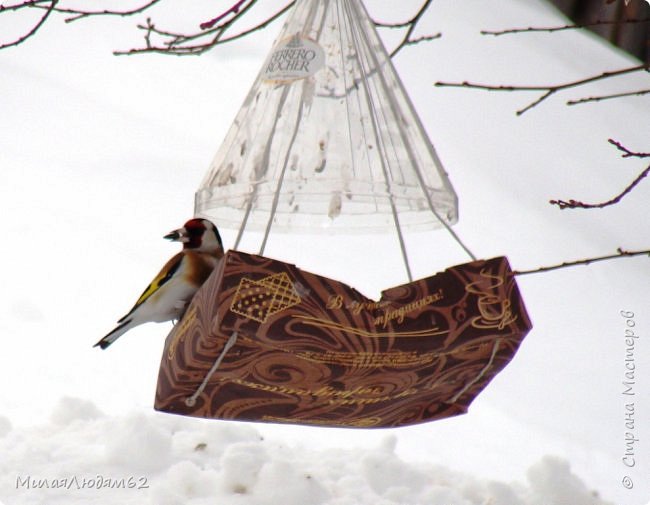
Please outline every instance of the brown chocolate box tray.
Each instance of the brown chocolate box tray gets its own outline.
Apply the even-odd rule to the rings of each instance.
[[[154,408],[165,412],[207,418],[369,428],[411,425],[465,413],[472,401],[509,362],[532,326],[505,256],[455,266],[433,276],[383,291],[380,301],[372,301],[345,284],[298,269],[294,265],[237,251],[228,251],[221,264],[195,296],[182,319],[168,335],[161,362]]]

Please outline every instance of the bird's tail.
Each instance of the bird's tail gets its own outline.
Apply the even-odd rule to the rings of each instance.
[[[105,336],[92,347],[97,347],[99,346],[102,350],[105,349],[121,336],[133,327],[132,323],[133,319],[126,319],[121,322],[117,327]]]

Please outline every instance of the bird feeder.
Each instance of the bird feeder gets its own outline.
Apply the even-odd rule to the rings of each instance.
[[[360,0],[298,0],[273,47],[196,194],[195,212],[220,226],[239,230],[234,246],[191,302],[183,318],[167,337],[160,367],[155,406],[160,411],[198,417],[348,427],[396,427],[463,414],[473,400],[513,357],[531,325],[506,257],[477,261],[450,228],[457,220],[457,199],[441,163]],[[384,291],[378,301],[367,298],[348,285],[264,256],[264,247],[271,231],[281,233],[397,233],[410,282]],[[412,280],[403,238],[404,231],[446,228],[474,260],[421,280]],[[263,231],[264,236],[258,256],[236,250],[245,230]]]

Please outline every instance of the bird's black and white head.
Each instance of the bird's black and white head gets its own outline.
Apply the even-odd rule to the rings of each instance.
[[[213,223],[206,219],[198,218],[193,218],[185,223],[183,227],[171,232],[163,238],[183,243],[183,249],[189,249],[197,251],[208,252],[213,253],[223,251],[223,247],[221,238],[217,228]]]

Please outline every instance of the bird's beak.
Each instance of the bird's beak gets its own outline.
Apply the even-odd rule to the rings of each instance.
[[[163,238],[168,240],[182,242],[184,243],[189,241],[189,237],[188,237],[184,228],[179,228],[181,229],[174,230],[163,237]]]

